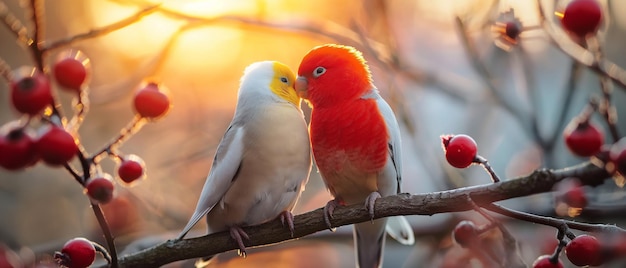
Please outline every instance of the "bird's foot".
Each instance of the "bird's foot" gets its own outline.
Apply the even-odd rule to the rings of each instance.
[[[246,248],[244,244],[243,239],[249,240],[249,236],[248,235],[241,227],[237,226],[231,226],[230,229],[230,234],[231,236],[239,246],[239,255],[245,258],[247,256],[246,249]]]
[[[376,199],[380,198],[381,196],[379,192],[373,192],[369,194],[365,201],[365,208],[368,212],[372,222],[373,222],[374,218],[374,208]]]
[[[332,226],[330,221],[333,217],[333,213],[335,208],[340,205],[338,200],[337,199],[333,199],[326,204],[323,211],[324,216],[324,220],[327,226],[332,233],[336,230]]]
[[[294,236],[294,232],[295,228],[294,227],[294,218],[293,214],[289,211],[284,211],[280,213],[280,219],[283,226],[286,224],[290,231],[292,239]]]

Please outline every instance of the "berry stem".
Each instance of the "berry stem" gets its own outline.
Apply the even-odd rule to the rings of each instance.
[[[81,125],[88,111],[89,105],[88,90],[81,90],[77,99],[77,102],[73,105],[75,112],[74,117],[69,121],[68,126],[72,130],[77,132]]]
[[[559,243],[555,249],[555,250],[549,259],[550,263],[555,264],[557,264],[559,256],[563,249],[566,245],[566,242],[562,239],[558,241],[560,242]]]
[[[36,64],[36,68],[42,72],[44,72],[44,57],[45,51],[39,48],[43,41],[44,31],[43,17],[44,13],[41,1],[37,0],[30,0],[30,19],[33,25],[33,31],[32,38],[27,43],[28,47],[33,55],[33,58]],[[53,98],[50,104],[52,111],[52,116],[56,115],[57,116],[62,117],[56,102]]]
[[[516,258],[517,248],[517,242],[515,238],[501,222],[489,214],[482,208],[475,203],[472,199],[470,193],[467,196],[468,201],[476,212],[480,214],[492,224],[492,225],[497,227],[501,233],[503,238],[503,242],[505,250],[508,254],[504,261],[502,267],[518,267],[515,265],[515,259],[519,264],[523,263],[518,257]]]
[[[489,163],[487,159],[477,154],[473,162],[480,164],[489,174],[491,178],[492,182],[496,183],[501,181],[499,177],[495,172],[492,167]]]
[[[42,21],[43,13],[41,6],[40,0],[30,0],[30,10],[31,12],[30,17],[33,27],[32,41],[29,45],[38,69],[42,71],[44,70],[43,51],[39,49],[39,45],[43,38],[43,25]]]
[[[111,232],[105,217],[99,205],[92,202],[91,205],[92,209],[100,227],[103,232],[104,237],[110,254],[109,259],[111,268],[117,268],[118,266],[117,254],[113,236]]]
[[[557,239],[559,243],[552,254],[549,259],[550,263],[554,264],[558,263],[558,259],[560,254],[564,248],[567,244],[567,241],[565,241],[565,233],[562,228],[557,228]]]
[[[522,31],[525,31],[540,30],[544,28],[540,25],[533,25],[531,26],[524,26],[522,29]]]
[[[91,241],[92,244],[96,250],[96,251],[101,253],[105,260],[110,264],[112,264],[112,260],[111,256],[107,250],[103,246],[98,243]]]
[[[67,171],[72,175],[79,184],[83,185],[83,179],[81,175],[79,174],[78,173],[73,167],[68,164],[70,163],[65,163],[64,166]]]
[[[598,110],[605,119],[607,123],[611,136],[614,142],[618,141],[620,137],[616,124],[617,124],[617,113],[614,106],[612,104],[612,100],[613,84],[608,76],[604,75],[600,75],[600,85],[602,92],[603,97],[598,108]],[[594,64],[600,63],[604,58],[604,54],[602,46],[598,38],[594,35],[586,40],[588,46],[592,52],[594,56]]]
[[[80,183],[83,187],[87,184],[86,183],[90,177],[91,173],[91,166],[94,162],[90,159],[86,158],[85,155],[84,149],[80,145],[79,147],[79,151],[77,155],[81,164],[81,167],[83,171],[83,175]]]
[[[101,155],[106,153],[113,154],[113,148],[117,146],[122,144],[127,139],[139,130],[143,125],[144,120],[139,116],[135,116],[129,123],[126,127],[122,129],[117,137],[110,142],[103,148],[89,158],[90,161],[93,162]]]

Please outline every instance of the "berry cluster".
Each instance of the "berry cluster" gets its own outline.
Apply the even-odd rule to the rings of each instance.
[[[27,116],[27,120],[11,122],[3,126],[0,132],[0,166],[8,170],[19,170],[32,166],[41,161],[51,166],[65,166],[80,153],[82,161],[88,161],[87,166],[93,165],[97,167],[100,159],[100,154],[107,153],[119,160],[118,171],[118,176],[123,183],[130,184],[144,176],[144,163],[138,156],[134,155],[123,156],[114,150],[132,131],[136,131],[140,124],[134,122],[118,139],[95,155],[88,157],[83,152],[76,134],[78,126],[74,124],[73,129],[68,129],[56,107],[52,92],[52,88],[49,76],[36,69],[27,69],[23,68],[14,72],[13,78],[10,82],[11,88],[11,103],[16,111]],[[86,96],[87,88],[86,82],[89,75],[89,62],[81,52],[70,52],[56,61],[52,67],[53,73],[52,77],[62,89],[77,95],[78,99]],[[133,104],[139,119],[155,120],[166,114],[170,107],[169,96],[156,83],[148,83],[136,92]],[[84,174],[78,178],[85,187],[87,195],[94,201],[98,203],[105,203],[111,200],[113,185],[108,174],[100,173],[93,176],[89,173],[93,170],[86,170]]]
[[[617,257],[625,256],[625,239],[619,233],[613,233],[601,228],[593,229],[598,230],[597,237],[587,234],[575,235],[570,231],[570,227],[566,221],[519,212],[492,204],[480,206],[468,197],[476,210],[491,223],[477,227],[472,221],[462,221],[453,229],[453,236],[456,243],[465,248],[481,248],[476,243],[482,239],[480,235],[490,228],[499,227],[503,236],[511,235],[496,220],[485,213],[485,209],[519,219],[552,226],[558,229],[557,240],[558,244],[553,254],[539,256],[533,264],[534,268],[564,267],[559,257],[561,250],[574,266],[602,266]],[[617,117],[611,99],[611,91],[608,77],[601,77],[602,98],[591,98],[587,107],[564,128],[562,135],[565,146],[575,156],[589,159],[591,163],[603,168],[613,177],[618,186],[623,187],[626,183],[626,138],[620,136],[616,127]],[[556,12],[563,30],[568,33],[570,38],[583,48],[588,49],[598,59],[602,58],[601,44],[597,36],[605,18],[602,6],[597,0],[571,0],[567,4],[561,12]],[[464,135],[446,135],[441,137],[446,160],[452,167],[465,168],[475,163],[483,166],[489,173],[494,182],[499,182],[498,178],[485,159],[477,154],[477,145],[471,137]],[[554,202],[556,211],[558,216],[576,217],[589,205],[590,201],[587,196],[586,187],[577,177],[563,179],[554,186]],[[523,27],[511,9],[499,15],[492,27],[496,35],[496,45],[508,51],[520,41],[522,32],[537,27]],[[589,231],[593,225],[585,225],[581,227],[580,223],[571,223],[581,230]],[[604,125],[591,119],[596,112],[605,121]],[[558,140],[558,131],[553,140]],[[607,136],[604,127],[609,129]]]
[[[118,147],[142,126],[142,121],[154,121],[164,116],[170,109],[170,99],[164,88],[155,83],[147,83],[139,88],[134,95],[133,106],[136,116],[117,138],[92,155],[87,154],[81,144],[77,133],[87,109],[88,82],[90,74],[90,63],[83,53],[73,50],[62,54],[52,65],[50,75],[38,69],[28,68],[18,69],[10,73],[10,102],[15,111],[22,115],[21,119],[7,123],[0,128],[0,167],[13,171],[22,170],[42,162],[52,167],[65,167],[83,187],[84,192],[95,206],[108,203],[114,198],[115,183],[111,175],[101,170],[100,161],[107,155],[117,162],[117,177],[122,185],[130,186],[145,177],[145,164],[138,155],[125,155],[119,152]],[[69,267],[87,267],[93,262],[95,255],[93,243],[84,239],[73,239],[66,244],[61,252],[56,257],[59,264]],[[72,94],[77,101],[74,117],[69,120],[61,114],[60,106],[54,98],[52,80],[63,93]],[[77,159],[80,163],[81,171],[74,169],[72,162]],[[98,221],[107,224],[103,218]]]

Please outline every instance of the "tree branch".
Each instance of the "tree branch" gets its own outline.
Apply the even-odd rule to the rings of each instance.
[[[578,177],[583,184],[594,186],[600,185],[610,176],[605,170],[590,163],[585,163],[580,165],[560,170],[538,170],[529,175],[497,183],[474,186],[438,192],[412,195],[407,193],[381,198],[376,201],[375,208],[376,213],[375,218],[403,215],[431,215],[441,213],[466,211],[474,209],[466,196],[470,195],[475,204],[482,206],[498,201],[531,195],[550,191],[557,182],[569,177]],[[180,260],[204,257],[239,248],[226,231],[200,237],[181,240],[169,240],[145,250],[121,257],[119,261],[120,267],[154,267]],[[277,220],[256,226],[245,227],[244,229],[250,236],[250,240],[245,243],[247,247],[252,247],[273,244],[299,238],[328,229],[324,222],[322,208],[296,216],[294,220],[295,229],[294,236]],[[332,225],[336,227],[370,220],[369,213],[363,208],[362,203],[348,206],[340,206],[335,210]]]

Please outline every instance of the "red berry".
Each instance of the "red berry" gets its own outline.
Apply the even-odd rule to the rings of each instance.
[[[78,149],[73,136],[62,128],[57,126],[50,126],[47,130],[37,141],[37,149],[39,154],[44,162],[50,165],[61,165],[66,163],[72,159],[77,153]]]
[[[518,22],[514,21],[510,21],[505,24],[505,35],[510,38],[514,40],[517,39],[522,31],[521,26]]]
[[[24,114],[35,115],[41,112],[46,107],[51,104],[53,100],[50,86],[48,78],[42,73],[36,70],[35,71],[22,68],[15,74],[20,77],[11,82],[11,101],[16,110]]]
[[[589,34],[595,33],[599,28],[602,21],[602,9],[599,3],[595,0],[574,0],[568,4],[563,13],[561,20],[564,29],[582,38]]]
[[[130,155],[125,158],[120,164],[118,168],[118,175],[120,179],[126,183],[131,183],[140,178],[144,175],[144,164],[142,159],[135,155]]]
[[[604,135],[600,128],[591,122],[585,121],[580,122],[574,119],[564,130],[564,137],[567,147],[576,155],[583,157],[589,157],[594,155],[600,151],[604,141]]]
[[[583,234],[578,236],[573,239],[566,245],[565,250],[566,255],[572,264],[579,266],[583,266],[590,265],[597,266],[602,264],[603,260],[601,254],[601,246],[599,241],[595,237],[588,235]]]
[[[446,159],[449,164],[457,168],[465,168],[472,164],[476,157],[477,151],[477,145],[475,141],[469,136],[461,134],[462,135],[450,135],[442,136],[442,143],[444,148]]]
[[[74,238],[66,243],[63,247],[60,255],[55,256],[60,265],[70,268],[85,268],[90,266],[94,262],[96,250],[92,242],[84,238]]]
[[[563,200],[568,206],[576,208],[583,208],[587,206],[588,202],[583,187],[575,187],[566,192],[563,197]]]
[[[18,127],[9,131],[6,135],[0,135],[0,166],[8,170],[18,170],[35,164],[39,160],[35,142],[32,137],[32,136],[27,133],[20,127]]]
[[[160,90],[158,85],[154,83],[148,83],[146,86],[137,91],[134,100],[134,108],[137,113],[142,117],[150,119],[154,119],[162,116],[166,114],[170,107],[170,102],[169,97],[165,93]]]
[[[104,175],[93,178],[88,181],[85,187],[85,192],[90,198],[90,199],[99,204],[105,204],[109,202],[113,199],[114,193],[114,185],[108,174],[104,174]]]
[[[79,92],[83,83],[85,82],[87,75],[87,69],[83,63],[77,59],[70,57],[66,57],[55,63],[53,69],[53,73],[55,78],[59,85],[65,88],[73,90]]]
[[[609,243],[609,247],[608,247],[610,255],[613,258],[626,256],[626,236],[622,235],[615,235],[617,236],[612,236],[612,238],[610,242]]]
[[[478,232],[477,228],[473,222],[464,220],[464,221],[459,222],[456,226],[453,231],[453,237],[456,242],[463,247],[469,247],[478,241]]]
[[[576,179],[566,179],[556,185],[555,186],[557,201],[563,202],[570,207],[577,208],[583,208],[587,206],[588,202],[584,189],[580,182]]]
[[[564,267],[562,263],[559,259],[556,259],[556,263],[552,263],[550,259],[552,255],[542,255],[537,258],[533,263],[532,267],[535,268],[562,268]]]

